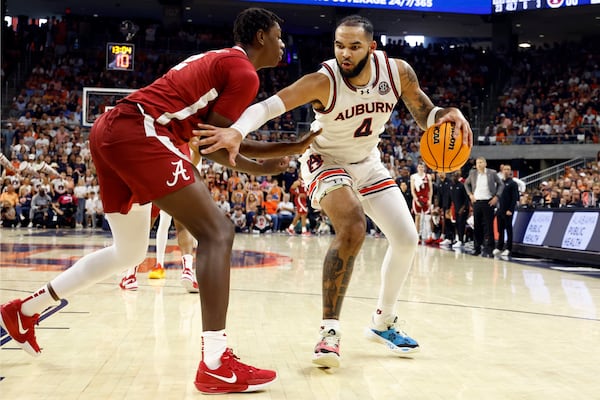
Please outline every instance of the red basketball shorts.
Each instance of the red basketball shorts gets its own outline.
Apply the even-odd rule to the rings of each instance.
[[[178,147],[175,137],[168,128],[157,123],[148,115],[143,114],[141,109],[133,104],[121,103],[102,115],[95,121],[90,134],[90,147],[99,182],[101,198],[105,213],[119,212],[126,214],[134,203],[145,204],[169,194],[195,182],[194,167],[190,161],[188,144],[184,143]]]
[[[413,200],[413,209],[414,213],[418,214],[423,213],[428,213],[429,211],[428,198],[426,197],[417,197],[417,199]]]

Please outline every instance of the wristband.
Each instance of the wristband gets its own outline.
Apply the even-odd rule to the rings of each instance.
[[[436,113],[443,108],[435,106],[437,107],[433,107],[431,111],[429,113],[427,119],[427,128],[428,128],[435,124],[436,118]]]
[[[254,104],[245,110],[237,121],[233,124],[230,127],[236,130],[241,134],[242,138],[245,138],[247,134],[258,129],[268,121],[282,114],[287,110],[280,96],[274,95],[261,102]]]

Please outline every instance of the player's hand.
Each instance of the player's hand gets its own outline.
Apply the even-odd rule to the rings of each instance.
[[[297,150],[296,149],[296,154],[301,154],[305,152],[309,147],[318,135],[323,131],[320,127],[318,130],[314,131],[311,130],[308,134],[305,135],[299,140],[293,144]]]
[[[264,170],[264,175],[276,175],[280,173],[285,172],[288,167],[290,161],[290,157],[284,156],[286,157],[268,159],[264,160],[261,164]]]
[[[436,125],[446,122],[454,122],[455,126],[454,137],[458,138],[461,131],[462,133],[463,144],[472,147],[473,143],[473,133],[469,123],[464,116],[460,110],[454,107],[448,107],[444,108],[444,112],[440,119],[436,121]]]
[[[229,159],[231,166],[236,166],[235,160],[239,152],[240,145],[243,139],[240,133],[236,130],[232,128],[220,128],[206,124],[198,124],[198,130],[193,130],[192,133],[197,137],[190,139],[190,144],[200,149],[200,154],[209,154],[221,149],[226,149],[229,154]]]

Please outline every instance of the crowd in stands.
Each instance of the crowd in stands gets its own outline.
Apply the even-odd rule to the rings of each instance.
[[[600,151],[595,161],[589,163],[581,168],[565,167],[564,174],[555,179],[549,179],[540,183],[539,186],[522,194],[520,203],[522,207],[535,208],[600,208]]]
[[[3,114],[1,152],[9,163],[1,166],[2,226],[55,227],[59,226],[105,228],[99,189],[87,141],[88,129],[82,126],[82,120],[100,114],[108,104],[101,101],[90,105],[90,115],[82,115],[82,87],[138,88],[148,84],[184,57],[183,53],[158,51],[167,41],[171,47],[191,53],[228,45],[228,34],[217,30],[182,30],[169,36],[152,24],[142,27],[134,72],[105,71],[105,50],[82,51],[83,42],[75,43],[83,32],[94,32],[89,39],[112,40],[106,28],[96,29],[93,21],[68,22],[52,18],[44,28],[19,29],[19,35],[4,25],[3,40],[7,40],[5,50],[17,57],[24,52],[30,51],[34,62],[23,84]],[[496,78],[498,65],[509,62],[514,73],[504,93],[500,96],[494,123],[483,133],[488,139],[494,137],[497,143],[558,143],[578,141],[583,134],[583,141],[597,143],[600,121],[598,100],[600,73],[598,52],[592,51],[593,47],[583,47],[583,56],[567,46],[541,48],[500,57],[471,47],[450,48],[441,46],[411,47],[404,43],[391,42],[384,46],[389,55],[407,60],[419,74],[421,86],[438,106],[458,106],[472,122],[480,114],[491,83]],[[279,232],[288,230],[296,215],[295,201],[290,189],[298,179],[298,165],[293,159],[286,173],[272,177],[256,177],[242,174],[204,160],[201,171],[217,204],[231,218],[239,232]],[[419,143],[420,129],[401,103],[390,118],[381,137],[380,147],[383,161],[401,187],[415,171],[420,158]],[[562,178],[545,182],[544,187],[523,194],[522,205],[560,206],[579,203],[583,206],[598,206],[600,179],[597,166],[568,172]],[[261,140],[295,140],[310,120],[310,109],[301,108],[271,121],[249,137]],[[283,63],[282,67],[259,71],[262,83],[256,100],[265,99],[298,77],[297,65]],[[307,218],[308,232],[326,231],[327,217],[310,209]],[[59,171],[59,176],[30,172],[43,163]],[[321,59],[302,62],[316,70]],[[3,64],[3,79],[13,66]],[[468,163],[461,172],[465,178],[472,165]],[[320,49],[311,55],[334,53]],[[565,50],[573,57],[562,57]],[[377,230],[370,224],[368,230]]]
[[[481,140],[484,144],[492,141],[498,144],[547,144],[570,143],[600,143],[600,48],[596,41],[576,44],[568,43],[557,44],[551,47],[534,48],[511,53],[506,60],[511,73],[504,91],[500,96],[492,124],[487,127]]]

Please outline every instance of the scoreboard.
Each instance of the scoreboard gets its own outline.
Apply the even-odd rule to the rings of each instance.
[[[262,0],[262,2],[312,5],[321,6],[344,7],[375,8],[402,11],[431,12],[486,15],[498,13],[546,9],[569,8],[573,7],[600,4],[600,0],[470,0],[466,1],[452,0]],[[242,0],[249,2],[255,2],[258,0]]]
[[[318,6],[347,7],[372,8],[380,8],[392,10],[403,11],[431,12],[452,13],[485,15],[490,13],[490,5],[492,0],[470,0],[466,1],[448,0],[261,0],[264,2],[313,5]],[[253,2],[256,0],[243,0]]]
[[[106,69],[109,70],[130,71],[134,71],[134,67],[135,45],[128,43],[107,43],[106,48]]]
[[[519,11],[527,11],[543,9],[552,9],[567,8],[587,5],[600,4],[600,0],[492,0],[492,13],[499,13]]]

